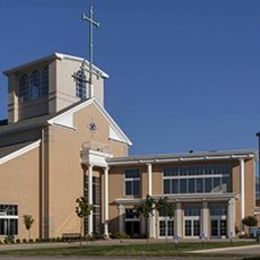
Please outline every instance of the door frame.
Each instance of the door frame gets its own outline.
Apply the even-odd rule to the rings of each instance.
[[[227,216],[225,215],[221,215],[217,216],[211,216],[210,221],[210,235],[211,235],[210,237],[214,239],[215,238],[225,239],[227,236],[228,235],[222,236],[221,237],[220,230],[220,224],[221,220],[225,220],[226,222],[226,235],[227,233]],[[216,220],[218,224],[217,223],[218,227],[217,225],[218,229],[218,235],[216,236],[212,236],[212,225],[211,221],[213,220]]]
[[[183,221],[183,236],[184,238],[188,238],[192,239],[199,238],[200,236],[200,234],[198,236],[194,236],[194,221],[199,221],[200,228],[200,232],[201,234],[201,220],[200,216],[184,216]],[[189,236],[186,236],[185,231],[186,231],[185,226],[185,222],[186,220],[190,220],[191,222],[191,234],[193,235]]]

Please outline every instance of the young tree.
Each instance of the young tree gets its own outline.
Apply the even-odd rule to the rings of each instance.
[[[149,219],[152,215],[153,217],[154,203],[154,199],[149,195],[147,195],[145,200],[138,208],[138,212],[145,218],[147,234],[147,241],[148,243],[149,235]]]
[[[28,241],[30,238],[30,230],[34,221],[33,217],[31,216],[33,215],[23,215],[23,220],[25,227],[28,232]]]
[[[163,197],[165,198],[159,198],[159,199],[156,204],[156,210],[158,211],[159,215],[163,217],[165,221],[165,228],[166,238],[166,242],[167,244],[168,232],[168,220],[172,218],[174,215],[174,209],[172,204],[168,202],[168,197]]]
[[[88,217],[91,213],[92,209],[93,211],[93,206],[88,204],[87,200],[83,197],[80,197],[76,199],[76,203],[78,204],[75,209],[75,211],[77,215],[80,219],[80,247],[82,243],[82,234],[84,218]]]
[[[256,226],[257,226],[258,222],[258,220],[253,216],[249,216],[245,217],[242,221],[243,225],[245,225],[249,227]]]

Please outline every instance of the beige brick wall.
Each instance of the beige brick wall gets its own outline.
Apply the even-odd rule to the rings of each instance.
[[[39,188],[40,156],[40,148],[36,148],[32,150],[5,163],[0,166],[0,203],[7,204],[14,204],[18,205],[18,213],[19,217],[18,224],[18,237],[22,239],[23,238],[28,238],[28,234],[24,226],[23,221],[23,215],[28,214],[32,215],[34,219],[34,222],[31,229],[31,238],[39,238],[39,225],[40,227],[39,218]],[[0,236],[0,240],[4,238],[4,236]]]

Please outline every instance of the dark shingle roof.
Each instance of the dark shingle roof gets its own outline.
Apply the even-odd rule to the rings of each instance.
[[[15,123],[8,124],[6,125],[0,126],[0,136],[3,135],[9,134],[14,132],[21,131],[29,129],[35,129],[43,127],[48,125],[47,121],[52,118],[61,114],[75,107],[86,100],[82,100],[80,101],[75,103],[61,110],[56,113],[49,114],[31,118],[22,120]]]
[[[29,145],[35,141],[36,140],[33,140],[29,141],[17,144],[1,147],[0,148],[0,158],[1,158],[9,154],[25,147]]]

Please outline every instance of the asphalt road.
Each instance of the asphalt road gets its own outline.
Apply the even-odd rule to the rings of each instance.
[[[196,257],[186,257],[188,256],[182,257],[143,257],[145,256],[139,257],[84,257],[72,257],[54,256],[56,257],[44,256],[30,257],[26,256],[21,257],[7,256],[0,256],[0,260],[51,260],[78,260],[102,260],[106,259],[111,260],[118,260],[122,259],[127,260],[194,260],[202,260],[200,259],[207,260],[222,260],[226,259],[233,260],[242,259],[244,258],[234,257],[229,257],[231,256],[225,257],[205,257],[201,258],[200,256]]]

